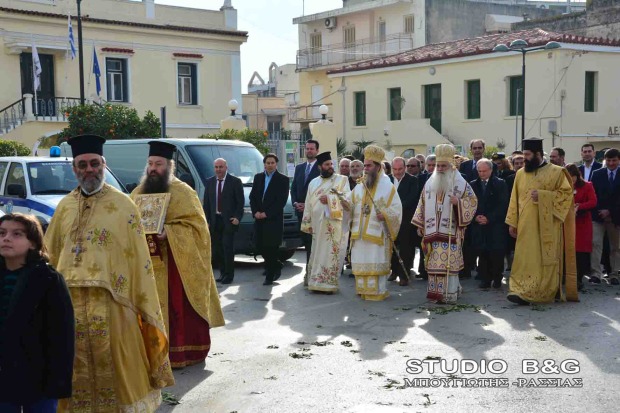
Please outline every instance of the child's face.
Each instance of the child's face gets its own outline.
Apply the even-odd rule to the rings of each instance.
[[[4,221],[0,226],[0,255],[5,258],[15,258],[26,257],[29,250],[35,248],[32,242],[27,238],[26,229],[23,224],[13,221]]]

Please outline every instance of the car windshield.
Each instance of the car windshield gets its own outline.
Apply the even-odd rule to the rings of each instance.
[[[214,150],[208,145],[193,145],[186,148],[195,165],[200,165],[199,172],[203,181],[214,175],[213,168],[213,164],[214,158],[221,157],[227,161],[228,173],[241,179],[242,183],[249,186],[253,183],[254,175],[263,171],[263,157],[257,149],[253,147],[230,145],[219,145]],[[219,155],[213,152],[219,150]]]
[[[41,195],[64,194],[69,193],[77,187],[78,183],[72,169],[72,165],[69,160],[64,162],[40,162],[28,163],[28,172],[32,195]],[[106,167],[105,174],[105,182],[119,190],[123,191],[122,187]]]

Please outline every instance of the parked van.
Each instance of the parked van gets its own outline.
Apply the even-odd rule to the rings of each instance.
[[[174,156],[177,177],[194,188],[202,202],[204,198],[206,179],[214,175],[213,163],[215,159],[222,158],[227,161],[228,173],[241,179],[244,186],[245,200],[244,215],[235,239],[235,254],[254,254],[253,236],[254,232],[254,222],[249,203],[249,195],[252,186],[254,175],[264,170],[262,154],[251,144],[239,141],[202,139],[162,139],[162,141],[175,145],[177,149]],[[148,139],[138,139],[134,140],[108,140],[104,146],[104,155],[108,166],[130,192],[135,188],[144,172],[149,150]],[[290,199],[284,209],[284,233],[280,256],[282,261],[290,258],[302,244],[297,227],[298,223]]]

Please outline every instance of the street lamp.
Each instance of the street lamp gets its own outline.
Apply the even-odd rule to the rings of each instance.
[[[561,47],[560,43],[553,41],[548,42],[546,45],[532,48],[528,48],[528,43],[524,40],[518,39],[511,42],[509,46],[502,44],[498,44],[493,48],[493,52],[503,52],[516,51],[522,53],[522,58],[521,101],[520,99],[521,107],[521,126],[522,130],[521,137],[522,142],[525,138],[525,77],[526,73],[525,58],[526,53],[539,50],[549,50],[556,49]]]
[[[319,106],[319,113],[321,114],[322,118],[322,120],[326,120],[326,116],[328,113],[329,109],[327,105],[323,104]]]
[[[236,111],[238,108],[238,104],[237,100],[233,99],[231,99],[228,103],[228,107],[231,112],[231,117],[235,117],[236,115]]]
[[[85,104],[84,79],[83,49],[82,31],[81,8],[81,4],[82,0],[76,0],[77,4],[78,33],[78,43],[79,65],[80,93],[80,100],[81,106]]]

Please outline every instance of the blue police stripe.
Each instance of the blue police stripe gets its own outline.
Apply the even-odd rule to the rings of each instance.
[[[16,206],[28,208],[49,216],[52,217],[56,209],[41,203],[31,200],[26,199],[14,198],[0,198],[0,200],[4,201],[5,203],[12,202],[14,206]]]

